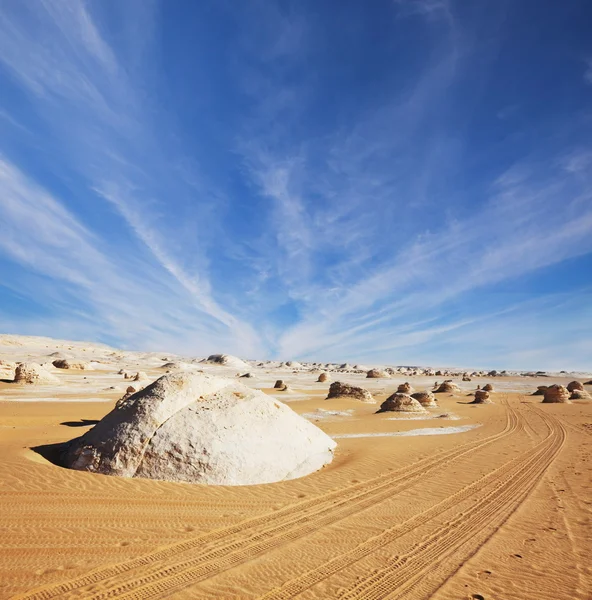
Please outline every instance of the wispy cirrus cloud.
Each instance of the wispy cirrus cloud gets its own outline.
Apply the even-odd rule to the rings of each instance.
[[[31,95],[31,100],[46,120],[54,138],[66,142],[66,148],[57,159],[65,162],[87,181],[87,192],[90,203],[100,198],[109,202],[150,253],[156,276],[159,268],[167,272],[191,298],[196,310],[217,321],[227,329],[230,344],[246,353],[258,346],[256,336],[251,328],[222,308],[213,298],[205,262],[198,253],[187,271],[167,247],[167,237],[177,242],[165,218],[166,204],[165,189],[190,199],[195,183],[180,181],[179,172],[159,147],[141,99],[108,43],[104,40],[84,4],[44,1],[40,11],[25,7],[26,17],[3,14],[0,22],[2,63]],[[58,232],[46,228],[45,235],[62,239]],[[33,250],[37,242],[34,237],[28,241]],[[79,264],[70,274],[81,273]],[[136,9],[144,11],[145,7],[139,4]],[[43,194],[33,194],[38,200]],[[203,215],[206,210],[195,210]]]
[[[516,331],[547,344],[548,336],[535,336],[536,315],[570,331],[574,324],[560,315],[564,302],[550,280],[561,266],[583,261],[592,251],[589,121],[584,108],[560,110],[564,95],[556,96],[549,115],[537,100],[507,78],[519,59],[519,69],[534,68],[527,51],[516,55],[498,24],[514,18],[511,5],[467,9],[446,0],[397,1],[371,7],[350,3],[337,13],[324,6],[251,3],[237,7],[130,1],[121,5],[43,0],[38,6],[6,5],[0,9],[0,76],[9,90],[0,117],[3,159],[3,210],[8,233],[0,242],[0,253],[25,271],[8,285],[33,299],[35,285],[46,286],[47,327],[108,335],[129,345],[315,359],[418,363],[444,354],[443,363],[510,356],[520,367],[553,358],[554,349],[533,353],[509,336],[505,346],[499,331]],[[489,338],[479,357],[469,348],[479,340]],[[574,277],[564,275],[562,285],[579,290]],[[563,80],[564,90],[581,85],[581,70],[576,81]],[[39,327],[39,319],[30,317],[20,328]],[[585,315],[583,303],[573,302],[573,314]]]

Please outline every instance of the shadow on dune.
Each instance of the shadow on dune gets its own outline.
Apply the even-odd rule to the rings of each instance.
[[[81,419],[78,421],[69,421],[61,422],[60,425],[62,425],[70,427],[84,427],[88,426],[95,425],[99,422],[98,420],[90,419]]]
[[[38,454],[46,460],[59,467],[64,467],[62,455],[67,446],[68,442],[63,442],[59,443],[47,444],[29,448],[34,452]]]

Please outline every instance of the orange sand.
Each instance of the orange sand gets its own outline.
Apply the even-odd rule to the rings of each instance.
[[[293,410],[310,415],[319,409],[353,412],[348,416],[319,417],[316,424],[330,434],[383,432],[482,424],[466,433],[416,437],[342,438],[332,465],[304,479],[262,486],[214,487],[109,477],[67,470],[50,463],[52,448],[30,449],[68,440],[82,433],[113,406],[113,402],[0,402],[0,598],[268,598],[361,598],[541,600],[589,600],[592,596],[591,540],[592,481],[590,476],[592,401],[564,405],[541,405],[540,398],[494,392],[494,405],[470,406],[466,395],[439,395],[434,415],[451,412],[460,419],[407,420],[395,413],[373,414],[378,407],[349,400],[323,400],[328,384],[318,384],[316,391],[307,390],[308,399],[291,402]]]

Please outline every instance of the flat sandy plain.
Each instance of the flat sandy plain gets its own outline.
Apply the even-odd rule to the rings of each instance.
[[[0,597],[38,600],[56,598],[255,598],[276,599],[303,598],[547,600],[589,600],[592,596],[592,477],[592,401],[548,405],[529,393],[541,384],[566,383],[574,377],[537,378],[507,377],[460,383],[463,393],[438,395],[439,407],[422,419],[390,413],[374,414],[378,407],[347,399],[325,400],[329,383],[316,383],[316,374],[254,367],[255,378],[244,381],[280,398],[339,442],[333,464],[306,478],[262,486],[214,487],[103,476],[64,469],[52,463],[52,445],[80,435],[112,408],[122,391],[105,389],[113,385],[123,386],[118,367],[142,367],[153,379],[163,373],[156,355],[132,355],[104,360],[94,371],[60,372],[61,385],[50,388],[0,383]],[[332,376],[370,388],[380,403],[406,378],[367,380],[361,375]],[[487,381],[494,384],[493,405],[469,405],[469,392]],[[29,348],[0,346],[0,358],[20,360],[35,353]],[[430,388],[438,377],[407,377],[416,390]],[[270,388],[278,376],[288,381],[295,392],[283,394]],[[235,376],[237,371],[211,366],[206,371]],[[426,429],[433,435],[390,435]],[[42,344],[46,354],[64,345]]]

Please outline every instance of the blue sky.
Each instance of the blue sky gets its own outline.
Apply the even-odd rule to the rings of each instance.
[[[0,11],[0,331],[100,341],[128,348],[196,354],[226,352],[248,357],[400,364],[439,364],[497,368],[591,369],[592,353],[592,5],[586,0],[530,0],[256,1],[126,0],[121,2],[37,0],[3,0]]]

